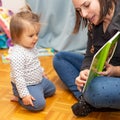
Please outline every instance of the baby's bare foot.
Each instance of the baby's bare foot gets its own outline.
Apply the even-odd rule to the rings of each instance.
[[[13,102],[18,102],[18,97],[17,96],[13,96],[10,101]]]

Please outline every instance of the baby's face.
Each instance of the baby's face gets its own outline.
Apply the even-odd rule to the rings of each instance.
[[[28,48],[33,48],[38,40],[39,28],[41,28],[37,25],[33,25],[29,24],[28,25],[24,31],[23,32],[20,38],[19,43],[21,46]]]

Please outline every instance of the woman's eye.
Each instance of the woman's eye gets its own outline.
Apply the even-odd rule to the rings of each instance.
[[[89,2],[85,2],[84,7],[89,7],[90,3]]]

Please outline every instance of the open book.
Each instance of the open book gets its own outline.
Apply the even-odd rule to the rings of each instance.
[[[118,31],[111,39],[102,46],[94,56],[91,64],[90,69],[89,75],[85,85],[84,84],[83,92],[84,92],[91,81],[93,79],[98,76],[99,76],[98,73],[99,72],[103,71],[105,64],[106,62],[110,63],[109,62],[113,55],[116,47],[117,46],[117,42],[120,38],[120,31]]]

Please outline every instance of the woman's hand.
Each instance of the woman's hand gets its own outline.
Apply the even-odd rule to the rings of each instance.
[[[82,89],[84,85],[85,84],[87,79],[88,79],[89,71],[90,70],[86,69],[82,71],[81,71],[79,75],[75,80],[75,84],[76,84],[79,91],[82,91]]]
[[[120,76],[120,66],[114,66],[108,63],[105,64],[106,71],[98,72],[99,75],[106,76]]]
[[[22,98],[22,100],[24,105],[29,105],[34,106],[33,101],[34,100],[36,99],[30,95],[28,95]]]

